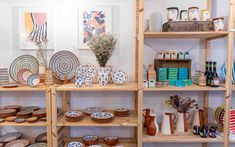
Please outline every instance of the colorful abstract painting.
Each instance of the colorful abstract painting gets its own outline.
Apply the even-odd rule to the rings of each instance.
[[[19,18],[20,25],[19,31],[20,29],[20,48],[23,49],[31,49],[33,50],[38,48],[36,45],[37,42],[48,41],[48,48],[52,48],[52,36],[50,32],[49,34],[49,30],[48,26],[51,24],[48,25],[48,20],[49,20],[47,11],[39,8],[23,8],[18,12],[20,13]]]
[[[89,7],[85,8],[80,8],[79,15],[80,15],[79,24],[79,47],[82,49],[89,49],[89,48],[86,44],[90,41],[92,37],[96,34],[111,33],[111,8],[109,7]]]

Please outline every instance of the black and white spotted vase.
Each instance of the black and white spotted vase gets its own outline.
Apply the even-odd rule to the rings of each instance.
[[[109,75],[110,69],[106,67],[100,67],[100,70],[98,76],[99,85],[100,85],[104,86],[108,84],[109,80]]]

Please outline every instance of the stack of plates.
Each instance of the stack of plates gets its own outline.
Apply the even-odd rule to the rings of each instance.
[[[179,68],[179,80],[184,80],[188,79],[188,75],[189,77],[188,72],[188,68]]]
[[[178,68],[168,68],[168,79],[171,81],[177,80],[178,78]]]
[[[163,81],[167,81],[167,68],[159,68],[158,71],[158,80],[162,82]]]
[[[9,77],[8,72],[8,68],[0,68],[0,86],[4,85],[9,83]]]

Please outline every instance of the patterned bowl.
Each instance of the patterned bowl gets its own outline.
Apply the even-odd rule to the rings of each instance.
[[[68,145],[68,147],[84,147],[84,145],[82,143],[78,142],[70,142]]]
[[[88,115],[90,115],[94,113],[101,112],[105,111],[102,109],[104,108],[93,106],[95,107],[89,107],[84,109],[83,112],[84,113]]]
[[[117,144],[118,142],[118,137],[108,137],[104,138],[104,143],[109,146],[113,146]]]
[[[108,123],[112,121],[114,117],[114,114],[106,112],[96,112],[98,113],[93,113],[91,116],[92,119],[97,122],[104,123]]]
[[[120,109],[115,109],[114,112],[115,116],[120,117],[125,117],[129,116],[129,110],[125,108],[118,108]]]
[[[89,136],[84,136],[83,139],[84,144],[88,146],[91,145],[97,145],[99,140],[98,136],[97,136],[87,135]]]
[[[82,112],[80,111],[68,111],[70,112],[66,112],[65,115],[67,121],[76,122],[82,120],[83,116],[84,116]]]

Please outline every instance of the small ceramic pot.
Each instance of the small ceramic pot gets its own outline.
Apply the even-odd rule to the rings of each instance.
[[[101,67],[99,72],[98,77],[99,85],[100,85],[104,86],[108,84],[109,75],[110,71],[110,69],[105,67]]]
[[[223,31],[224,29],[224,18],[214,18],[213,20],[214,30],[217,31]]]
[[[178,7],[171,7],[167,8],[167,20],[170,21],[177,21],[179,13],[179,11]]]
[[[183,21],[188,21],[188,15],[187,10],[181,10],[180,13],[180,20]]]
[[[201,20],[203,21],[207,21],[211,19],[210,12],[209,10],[201,10]]]
[[[53,85],[54,83],[53,74],[53,70],[49,69],[46,69],[45,72],[45,85]]]
[[[190,7],[188,10],[188,15],[189,21],[200,21],[200,15],[199,8],[197,7]]]

